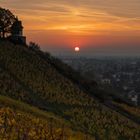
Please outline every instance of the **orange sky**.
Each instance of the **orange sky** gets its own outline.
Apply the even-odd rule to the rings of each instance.
[[[90,50],[95,51],[95,47],[99,51],[107,51],[116,50],[115,46],[120,50],[122,49],[133,50],[133,48],[139,50],[140,44],[140,0],[77,0],[79,1],[73,0],[27,0],[0,0],[0,6],[10,9],[14,13],[23,21],[24,27],[24,33],[28,39],[36,42],[40,44],[44,50],[58,50],[58,48],[67,50],[71,49],[77,45],[85,50],[85,48]]]

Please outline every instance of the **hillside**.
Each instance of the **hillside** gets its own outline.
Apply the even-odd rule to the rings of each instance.
[[[43,140],[47,139],[52,140],[50,139],[58,140],[62,139],[75,140],[77,139],[82,140],[87,137],[89,140],[94,139],[87,135],[80,133],[82,132],[74,131],[72,130],[70,124],[64,120],[60,118],[49,112],[43,111],[40,110],[35,107],[33,107],[19,101],[14,100],[4,96],[0,96],[0,127],[1,125],[0,134],[0,140],[6,139],[7,140],[12,139],[10,140],[16,139],[20,140],[21,139]]]
[[[121,115],[113,110],[108,108],[101,104],[87,93],[79,86],[77,81],[74,82],[75,79],[71,79],[67,75],[67,73],[61,72],[61,64],[59,68],[54,62],[54,58],[51,56],[46,54],[45,57],[35,51],[24,46],[14,45],[8,42],[1,42],[0,45],[0,94],[11,98],[15,100],[21,101],[37,108],[43,111],[48,111],[62,118],[71,124],[73,129],[89,134],[98,139],[104,140],[105,139],[114,140],[119,139],[126,140],[139,140],[140,136],[140,126],[132,121]],[[27,111],[23,111],[23,115]],[[3,108],[3,105],[0,106]],[[96,89],[94,92],[96,93]]]

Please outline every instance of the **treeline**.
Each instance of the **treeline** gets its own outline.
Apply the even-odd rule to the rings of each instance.
[[[50,59],[50,55],[46,55],[44,59],[34,51],[23,46],[16,46],[9,43],[0,43],[0,62],[1,70],[3,74],[0,77],[0,83],[1,89],[0,93],[11,97],[17,99],[21,100],[30,104],[46,110],[48,109],[64,118],[73,124],[73,128],[77,129],[90,134],[94,136],[98,140],[107,140],[105,139],[112,140],[120,139],[123,140],[139,140],[140,136],[140,126],[135,123],[112,110],[102,105],[92,97],[84,91],[82,90],[75,84],[69,79],[64,76],[63,73],[59,72],[57,66],[61,71],[61,65],[53,66],[57,62],[50,62],[55,60],[51,58]],[[9,82],[11,84],[6,84]],[[96,93],[96,89],[94,92]]]

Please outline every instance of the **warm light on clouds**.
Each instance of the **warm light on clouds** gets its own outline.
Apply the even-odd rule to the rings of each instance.
[[[71,0],[67,1],[63,0],[42,0],[40,3],[40,0],[32,0],[28,1],[24,0],[4,0],[6,1],[1,1],[3,7],[9,8],[13,10],[20,18],[22,18],[25,24],[26,30],[54,30],[54,29],[58,30],[62,30],[79,32],[86,30],[87,31],[93,30],[97,31],[104,30],[112,31],[117,30],[140,30],[140,4],[139,0],[105,0],[107,1],[101,0],[81,0],[77,1]],[[137,26],[131,23],[133,22],[137,24]]]
[[[28,39],[36,40],[42,45],[46,45],[50,44],[50,40],[45,38],[55,37],[54,38],[58,44],[59,43],[57,39],[59,35],[59,41],[62,40],[65,44],[64,40],[70,40],[67,41],[68,45],[73,44],[69,42],[78,38],[83,45],[89,44],[90,41],[94,44],[99,44],[96,42],[103,42],[100,40],[93,41],[93,38],[99,35],[101,40],[106,40],[102,38],[109,35],[112,39],[112,36],[130,36],[128,37],[133,36],[140,37],[140,0],[77,0],[79,1],[73,0],[32,0],[0,0],[0,4],[2,7],[7,8],[11,10],[22,19],[25,28],[25,34],[28,35]],[[122,38],[119,37],[118,41]]]

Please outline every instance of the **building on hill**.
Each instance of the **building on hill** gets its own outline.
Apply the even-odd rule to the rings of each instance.
[[[16,20],[13,24],[11,28],[11,36],[7,38],[11,39],[9,40],[12,41],[13,43],[22,44],[26,44],[26,38],[27,37],[23,36],[23,28],[22,23],[20,20],[19,21],[17,17]]]
[[[140,106],[140,93],[138,93],[133,90],[131,91],[130,91],[128,95],[128,99],[131,104],[136,106]]]

